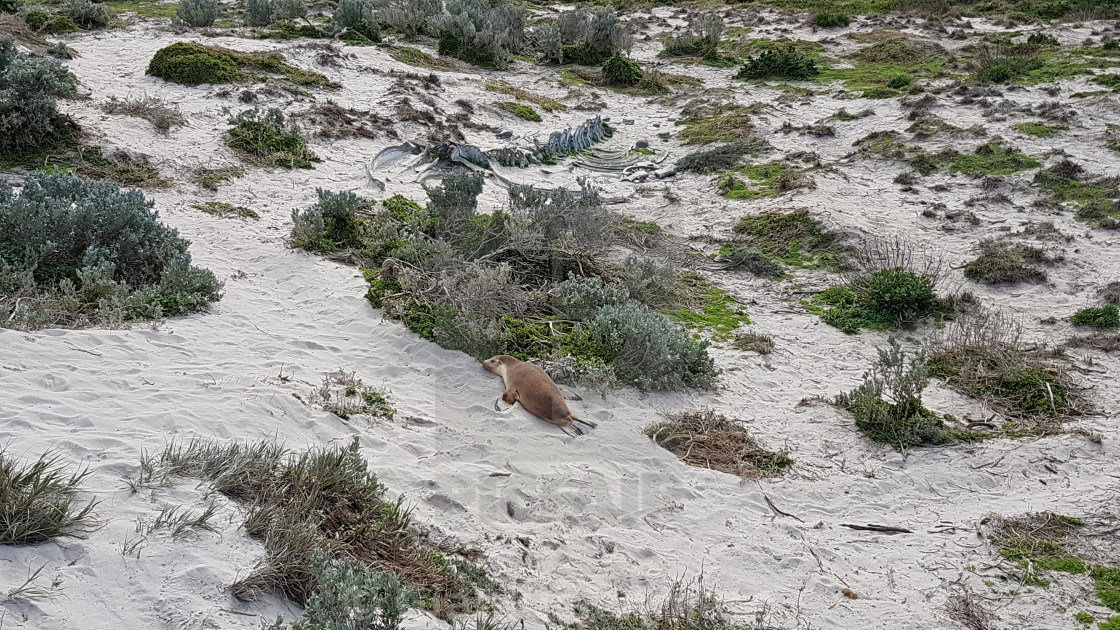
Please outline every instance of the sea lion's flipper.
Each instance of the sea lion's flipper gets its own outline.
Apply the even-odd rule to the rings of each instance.
[[[573,424],[566,426],[560,426],[561,430],[566,434],[571,437],[575,437],[583,435],[583,431],[578,427]]]
[[[511,389],[508,389],[503,392],[502,399],[505,403],[512,405],[516,402],[517,398],[515,391]]]
[[[571,415],[570,418],[575,422],[583,424],[592,428],[597,428],[597,423],[591,421],[587,421],[580,418],[574,415]]]
[[[503,412],[499,406],[498,402],[501,398],[499,397],[495,399],[494,404],[495,411],[499,412]]]
[[[562,390],[565,398],[569,400],[578,401],[583,401],[582,397],[575,393],[567,390]]]

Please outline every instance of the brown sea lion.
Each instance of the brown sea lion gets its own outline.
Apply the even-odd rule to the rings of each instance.
[[[593,428],[598,426],[594,423],[583,420],[572,414],[568,408],[562,393],[549,376],[539,367],[531,363],[520,360],[508,355],[497,355],[483,362],[486,369],[502,378],[506,389],[501,399],[508,404],[521,403],[526,410],[547,422],[557,425],[568,435],[582,435],[583,431],[572,423],[577,422]]]

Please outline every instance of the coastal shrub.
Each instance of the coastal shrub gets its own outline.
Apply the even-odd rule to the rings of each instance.
[[[290,168],[312,168],[312,163],[321,161],[306,145],[298,128],[293,124],[286,124],[283,114],[278,109],[272,108],[263,112],[259,109],[246,110],[228,120],[232,127],[227,133],[226,145],[261,163]]]
[[[23,153],[37,149],[48,149],[61,144],[67,144],[73,141],[74,125],[70,120],[58,112],[56,99],[72,97],[76,92],[77,80],[57,60],[31,57],[17,52],[12,36],[0,35],[0,163],[18,159]]]
[[[957,436],[947,430],[942,419],[923,405],[921,395],[928,383],[929,375],[924,352],[920,351],[908,356],[897,341],[893,336],[888,339],[888,348],[878,348],[878,361],[863,377],[863,383],[852,391],[838,395],[833,403],[851,412],[857,428],[874,441],[889,444],[901,450],[912,447],[945,444],[956,440]]]
[[[724,28],[723,20],[721,16],[714,14],[708,14],[691,23],[688,29],[682,33],[673,35],[659,54],[663,56],[697,56],[710,60],[718,58],[718,49]]]
[[[396,630],[400,627],[403,615],[411,607],[419,603],[419,595],[405,587],[397,575],[376,573],[348,559],[329,559],[325,553],[319,551],[313,558],[314,577],[317,586],[307,603],[303,616],[292,624],[291,630],[341,630],[345,629]]]
[[[11,324],[29,328],[36,325],[89,326],[99,318],[103,321],[155,318],[195,312],[218,300],[221,285],[211,272],[191,266],[188,242],[159,222],[150,202],[139,191],[123,191],[108,181],[88,181],[59,174],[28,177],[19,195],[10,186],[0,187],[0,315]]]
[[[432,19],[433,29],[439,33],[438,48],[439,54],[454,57],[481,67],[503,68],[507,65],[511,55],[521,54],[526,44],[525,25],[525,13],[521,7],[505,3],[492,5],[486,0],[446,0],[446,12]]]
[[[797,52],[794,45],[783,48],[776,48],[763,51],[759,55],[748,58],[734,78],[742,80],[755,80],[776,79],[799,80],[808,79],[819,74],[815,61],[809,57]]]
[[[844,13],[819,12],[814,14],[813,19],[813,24],[820,28],[827,28],[844,27],[849,26],[851,21],[849,16]]]
[[[756,154],[769,148],[769,144],[762,140],[729,142],[712,149],[699,151],[686,155],[677,162],[677,170],[683,172],[694,172],[704,174],[728,169],[738,164],[743,156],[751,154]]]
[[[23,0],[0,0],[0,13],[17,13],[23,5]]]
[[[176,14],[178,21],[193,28],[206,27],[212,26],[218,14],[218,4],[217,0],[181,0]]]
[[[1103,307],[1089,308],[1081,309],[1071,317],[1071,322],[1076,326],[1086,326],[1094,328],[1103,329],[1116,328],[1120,327],[1120,308],[1116,305],[1107,305]]]
[[[85,468],[69,474],[57,457],[49,453],[42,455],[33,463],[21,465],[0,448],[0,545],[32,545],[63,536],[81,536],[88,531],[93,510],[96,504],[95,499],[84,504],[79,498],[79,484],[90,473]]]
[[[356,32],[373,42],[381,42],[381,34],[378,19],[378,2],[374,0],[340,0],[332,15],[332,19],[337,26]]]
[[[318,200],[315,205],[305,210],[293,210],[292,246],[320,253],[331,253],[347,249],[360,248],[363,244],[359,237],[361,216],[373,212],[373,203],[349,191],[339,193],[317,188]]]
[[[60,7],[59,11],[61,15],[67,17],[79,26],[85,29],[105,28],[109,22],[109,13],[104,5],[95,3],[90,0],[65,0]]]
[[[607,8],[600,8],[593,11],[578,9],[562,13],[554,23],[555,33],[551,29],[544,34],[550,43],[543,51],[548,58],[560,63],[571,63],[581,65],[601,65],[615,53],[625,50],[629,47],[629,36],[617,13]],[[559,45],[559,53],[555,47]]]
[[[266,79],[268,75],[277,75],[297,85],[310,87],[329,88],[339,87],[321,74],[298,69],[286,63],[280,54],[267,52],[247,53],[221,47],[187,42],[177,42],[157,51],[149,63],[146,74],[184,85],[217,84]],[[262,73],[258,75],[249,74],[249,70]]]
[[[108,114],[132,116],[146,120],[161,134],[168,134],[174,127],[186,125],[186,120],[177,105],[173,105],[158,97],[142,94],[138,96],[128,95],[121,99],[111,95],[108,102],[102,105],[102,109]]]
[[[604,79],[611,85],[629,87],[637,84],[643,79],[643,72],[638,64],[627,59],[618,52],[616,52],[604,62],[602,67]]]
[[[540,122],[542,119],[539,113],[531,106],[514,102],[504,102],[500,104],[502,108],[518,117],[531,122]]]
[[[379,21],[385,25],[403,34],[407,37],[414,37],[424,34],[429,34],[433,32],[429,24],[443,13],[443,2],[439,0],[392,0],[383,8],[379,12]]]

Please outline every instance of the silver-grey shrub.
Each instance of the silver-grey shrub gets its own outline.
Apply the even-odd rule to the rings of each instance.
[[[379,13],[379,22],[385,26],[393,29],[408,37],[414,37],[427,33],[431,34],[430,25],[433,18],[442,14],[443,8],[443,0],[389,0],[386,5]]]
[[[307,17],[307,8],[304,0],[272,0],[272,20],[277,21],[293,20],[295,19]]]
[[[385,3],[381,0],[340,0],[331,18],[337,26],[353,30],[361,34],[379,32],[378,17],[379,12]]]
[[[61,14],[70,18],[79,26],[88,29],[104,28],[109,22],[109,15],[105,6],[91,2],[91,0],[65,0],[60,9]]]
[[[212,26],[218,14],[218,4],[217,0],[181,0],[177,13],[177,17],[180,22],[194,28],[204,27],[208,27]]]
[[[248,25],[261,27],[271,25],[275,20],[273,14],[273,5],[272,0],[244,0],[243,4],[246,14],[246,21]]]
[[[57,60],[28,57],[16,52],[12,36],[0,36],[0,152],[39,148],[53,143],[72,126],[69,121],[58,112],[56,102],[58,98],[72,97],[75,93],[77,81]]]
[[[192,266],[188,249],[190,242],[180,237],[177,231],[160,223],[152,203],[138,191],[123,191],[111,183],[50,174],[27,177],[19,191],[9,185],[0,186],[0,314],[14,319],[22,296],[52,312],[57,324],[88,323],[86,318],[74,315],[102,309],[120,319],[140,319],[194,312],[219,299],[221,286],[212,273]],[[20,321],[36,321],[32,313],[22,313]]]
[[[420,600],[418,594],[405,587],[397,575],[374,573],[351,560],[328,560],[325,554],[318,552],[313,556],[313,567],[317,584],[316,589],[306,604],[303,617],[291,625],[292,630],[398,630],[405,612]]]
[[[522,53],[526,44],[524,8],[510,4],[499,4],[495,7],[487,0],[446,0],[446,13],[432,17],[430,24],[431,31],[441,35],[441,54],[451,54],[477,65],[487,65],[500,68],[507,64],[511,55]],[[457,50],[444,52],[444,39],[447,35],[457,40]]]

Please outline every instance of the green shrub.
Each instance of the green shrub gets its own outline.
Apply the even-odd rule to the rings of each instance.
[[[898,90],[908,87],[912,84],[912,78],[906,74],[897,74],[888,81],[886,85],[887,88]]]
[[[1120,307],[1113,305],[1108,305],[1098,308],[1087,308],[1079,310],[1070,320],[1076,326],[1087,326],[1100,329],[1107,329],[1120,327]]]
[[[78,485],[89,473],[85,469],[68,475],[55,456],[44,454],[36,462],[23,467],[0,449],[0,545],[32,545],[63,536],[81,536],[86,529],[96,501],[83,505],[78,501]]]
[[[360,222],[359,215],[372,213],[373,203],[349,191],[337,193],[321,189],[317,189],[318,200],[314,206],[305,210],[293,210],[292,246],[320,253],[331,253],[348,249],[359,249],[364,246],[360,238]]]
[[[712,149],[700,151],[687,155],[677,162],[677,170],[683,172],[709,173],[728,169],[738,164],[741,158],[746,155],[758,153],[769,148],[769,144],[761,140],[737,141],[722,145]]]
[[[1037,265],[1050,263],[1058,261],[1040,248],[1031,245],[988,239],[979,243],[980,255],[965,265],[964,272],[965,277],[974,281],[986,284],[1006,284],[1024,282],[1044,282],[1048,274]]]
[[[397,575],[376,573],[348,559],[331,560],[321,551],[313,557],[316,588],[306,605],[303,616],[292,624],[291,630],[399,630],[404,612],[419,602],[419,596],[405,587]]]
[[[881,270],[865,278],[858,279],[850,287],[859,297],[859,303],[884,321],[911,322],[933,314],[939,305],[932,280],[909,271],[898,268]]]
[[[322,161],[306,145],[297,127],[285,124],[284,115],[277,109],[273,108],[263,112],[258,109],[246,110],[228,120],[233,127],[229,130],[226,140],[227,146],[239,151],[262,163],[289,168],[312,168],[312,163]]]
[[[540,122],[542,119],[539,113],[529,105],[520,104],[515,102],[502,102],[501,107],[506,110],[522,119],[534,122]]]
[[[98,314],[104,321],[153,318],[195,312],[218,300],[221,286],[211,272],[193,267],[188,251],[189,242],[179,237],[177,232],[159,223],[151,203],[139,191],[121,191],[113,183],[54,175],[30,176],[17,196],[10,187],[0,188],[0,294],[27,296],[40,312],[20,312],[17,298],[13,307],[0,306],[4,320],[30,322],[21,325],[92,325]]]
[[[820,73],[814,60],[797,52],[792,44],[785,48],[777,48],[764,51],[756,57],[750,57],[736,75],[735,79],[746,80],[787,79],[797,80],[810,78]]]
[[[1056,38],[1048,34],[1042,33],[1033,33],[1027,38],[1026,43],[1031,46],[1048,47],[1060,47],[1060,42]]]
[[[1024,353],[1011,344],[977,345],[960,344],[936,348],[930,355],[928,364],[931,376],[945,380],[954,388],[972,397],[984,400],[1002,413],[1028,422],[1047,421],[1065,416],[1071,409],[1071,392],[1055,370],[1040,362],[1035,356]]]
[[[37,149],[50,149],[60,144],[68,144],[73,141],[74,125],[69,119],[58,112],[56,100],[73,96],[76,92],[77,79],[56,60],[29,57],[16,52],[13,37],[0,35],[0,163],[15,160]]]
[[[65,0],[60,8],[61,15],[69,18],[76,24],[85,29],[92,29],[103,28],[109,24],[109,14],[104,5],[95,3],[90,0]]]
[[[448,55],[478,66],[500,68],[505,67],[511,56],[521,53],[525,44],[525,10],[518,5],[507,3],[492,4],[487,0],[449,0],[445,3],[446,13],[437,10],[430,20],[431,28],[439,34],[438,50],[440,55]]]
[[[611,85],[627,87],[638,84],[643,79],[643,73],[639,65],[622,56],[622,54],[617,51],[602,64],[603,78]]]
[[[232,56],[221,50],[193,43],[179,42],[158,50],[149,63],[146,74],[158,77],[168,81],[189,86],[238,82],[247,79],[237,60]]]
[[[864,381],[857,389],[839,395],[833,400],[835,404],[850,411],[858,429],[874,441],[889,444],[901,450],[911,447],[938,445],[955,441],[961,437],[947,430],[941,418],[923,406],[921,395],[928,383],[929,376],[924,353],[918,352],[908,357],[893,336],[888,339],[890,348],[878,348],[879,360],[863,377]]]
[[[189,26],[194,28],[203,27],[209,27],[213,25],[218,13],[218,4],[217,0],[181,0],[176,14],[178,21]]]
[[[823,28],[845,27],[850,25],[851,20],[847,14],[841,13],[818,12],[813,17],[813,24],[818,27]]]
[[[1021,78],[1030,72],[1043,66],[1043,60],[1032,50],[1022,50],[1011,48],[998,48],[994,50],[983,49],[979,55],[974,76],[977,81],[984,83],[1005,83]]]
[[[23,0],[0,0],[0,12],[9,13],[17,13],[23,4]]]
[[[306,17],[307,9],[303,0],[243,0],[247,24],[251,26],[261,27],[270,25],[276,22]]]
[[[698,56],[708,60],[716,60],[718,56],[718,50],[724,27],[722,17],[714,14],[709,14],[700,18],[690,25],[688,30],[682,33],[673,35],[665,45],[659,56]]]
[[[381,42],[381,33],[379,24],[377,20],[377,0],[340,0],[332,16],[332,20],[339,26],[350,30],[363,36],[372,42]]]

